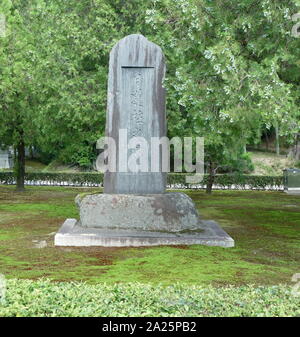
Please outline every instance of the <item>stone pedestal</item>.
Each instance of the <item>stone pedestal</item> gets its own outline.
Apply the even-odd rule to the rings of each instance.
[[[55,245],[62,246],[108,246],[112,247],[131,246],[176,245],[202,244],[215,246],[230,247],[234,246],[234,241],[227,233],[223,231],[217,223],[213,221],[202,220],[199,216],[194,204],[190,197],[183,193],[172,192],[160,194],[142,195],[108,194],[98,194],[78,195],[75,200],[80,212],[80,220],[72,219],[67,219],[55,237]]]
[[[234,246],[234,241],[216,222],[208,220],[201,221],[198,230],[182,232],[173,232],[132,230],[116,230],[96,228],[83,228],[76,219],[67,219],[59,231],[55,236],[55,246],[93,246],[116,247],[135,247],[144,246],[167,245],[187,245],[198,244],[210,246],[218,246],[227,248]]]

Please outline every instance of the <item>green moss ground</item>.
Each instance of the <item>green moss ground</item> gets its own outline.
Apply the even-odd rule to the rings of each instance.
[[[54,234],[66,218],[78,218],[78,212],[73,200],[77,194],[98,191],[94,188],[26,187],[26,193],[16,193],[13,186],[0,186],[0,272],[8,278],[24,278],[35,279],[42,277],[63,281],[80,280],[91,282],[146,282],[168,284],[179,282],[200,285],[227,285],[260,284],[271,285],[281,283],[291,284],[291,278],[294,273],[300,273],[300,196],[291,196],[278,192],[224,191],[216,191],[210,196],[201,191],[187,191],[194,200],[200,213],[204,218],[217,220],[227,232],[235,239],[236,247],[232,248],[197,246],[170,246],[146,248],[58,248],[53,245]],[[47,241],[47,248],[34,248],[38,241]]]

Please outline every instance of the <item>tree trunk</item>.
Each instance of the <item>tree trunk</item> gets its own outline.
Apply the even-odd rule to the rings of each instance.
[[[268,152],[269,148],[269,141],[268,132],[266,132],[266,149]]]
[[[24,137],[24,133],[22,130],[20,133],[20,138],[19,142],[17,146],[17,156],[15,162],[15,173],[17,186],[16,187],[17,191],[24,191],[25,189],[24,185],[25,175],[25,148]]]
[[[215,171],[213,165],[213,164],[210,160],[209,165],[209,170],[208,174],[209,172],[208,180],[206,188],[206,192],[207,194],[211,194],[212,192],[212,188],[215,178]]]
[[[276,144],[276,155],[280,156],[278,155],[280,155],[280,151],[279,136],[279,128],[277,122],[275,128]]]
[[[294,153],[294,157],[296,161],[300,161],[300,134],[297,134],[296,139],[295,149]]]
[[[295,135],[295,139],[294,144],[290,149],[289,152],[288,157],[293,160],[298,161],[300,160],[300,135],[299,133]]]
[[[30,145],[29,150],[30,159],[34,159],[34,150],[32,145],[31,147]]]

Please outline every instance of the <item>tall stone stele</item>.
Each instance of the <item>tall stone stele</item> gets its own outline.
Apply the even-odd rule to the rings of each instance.
[[[134,34],[126,37],[117,43],[113,48],[110,54],[108,88],[108,98],[106,122],[106,136],[111,137],[115,140],[117,146],[116,157],[116,173],[106,171],[104,181],[104,193],[141,194],[164,193],[166,184],[166,173],[136,172],[123,172],[128,169],[128,159],[132,151],[128,150],[126,144],[119,144],[119,133],[126,130],[128,143],[134,137],[143,137],[149,145],[152,137],[161,137],[166,136],[165,90],[162,85],[165,74],[165,65],[164,56],[160,47],[150,42],[141,35]],[[148,155],[148,166],[150,170],[151,163],[149,150]]]
[[[169,244],[195,244],[218,245],[228,247],[233,246],[233,240],[213,221],[204,221],[200,219],[193,202],[185,193],[166,192],[166,173],[162,172],[161,153],[158,153],[159,163],[157,172],[132,170],[128,169],[128,158],[140,148],[129,146],[133,137],[142,137],[150,146],[152,137],[162,137],[166,136],[165,90],[162,85],[165,74],[165,65],[164,56],[160,47],[138,34],[133,34],[122,39],[114,46],[110,54],[106,124],[106,135],[115,141],[116,147],[109,147],[107,157],[108,167],[112,168],[110,160],[116,156],[116,162],[115,170],[105,172],[104,181],[104,193],[82,195],[78,195],[75,200],[80,212],[80,220],[72,219],[67,219],[55,237],[55,244],[62,246],[138,246]],[[151,168],[151,151],[147,151],[148,168]]]

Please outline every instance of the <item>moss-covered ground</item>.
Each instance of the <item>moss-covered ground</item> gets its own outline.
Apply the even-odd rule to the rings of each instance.
[[[78,212],[73,200],[77,194],[98,191],[94,188],[27,187],[25,193],[16,193],[13,186],[0,186],[0,272],[8,278],[19,278],[35,279],[43,277],[61,281],[82,280],[92,283],[99,282],[133,282],[171,284],[178,282],[200,285],[229,285],[259,284],[270,285],[281,283],[291,284],[292,275],[300,272],[300,196],[292,196],[279,192],[231,191],[216,191],[211,195],[207,195],[202,191],[187,191],[194,201],[203,218],[216,220],[235,240],[236,246],[232,248],[211,247],[194,245],[190,246],[170,246],[146,248],[77,248],[69,247],[65,248],[53,247],[54,234],[66,218],[78,218]]]

